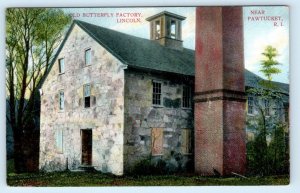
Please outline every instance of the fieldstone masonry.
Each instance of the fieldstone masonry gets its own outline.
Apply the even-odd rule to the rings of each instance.
[[[109,172],[118,175],[123,175],[123,143],[124,121],[124,65],[113,56],[90,36],[75,24],[57,59],[64,58],[65,64],[65,70],[63,74],[59,74],[58,63],[58,59],[54,64],[51,71],[43,85],[42,89],[43,93],[41,97],[40,161],[39,165],[40,169],[48,171],[63,170],[68,169],[73,170],[78,169],[82,163],[81,138],[81,130],[86,129],[92,129],[92,165],[97,170],[104,172]],[[91,84],[91,108],[84,108],[83,84]],[[58,130],[62,130],[63,136],[63,149],[60,153],[57,149],[55,137]],[[84,61],[86,48],[91,48],[91,64],[87,66]],[[59,110],[59,91],[64,90],[64,111]]]
[[[167,163],[166,168],[169,172],[187,169],[187,164],[192,165],[191,161],[193,160],[192,152],[189,154],[185,154],[181,152],[182,138],[182,129],[189,129],[193,131],[193,108],[182,108],[182,87],[185,85],[193,87],[194,82],[191,77],[185,80],[181,77],[174,76],[170,79],[166,75],[162,75],[151,73],[140,72],[132,70],[126,70],[125,75],[125,121],[124,144],[124,170],[129,172],[134,168],[135,164],[141,160],[146,159],[150,156],[153,161],[161,159]],[[163,154],[159,156],[151,156],[151,128],[163,128]],[[162,84],[162,106],[156,106],[152,105],[152,80],[160,81]]]
[[[69,170],[76,170],[82,166],[82,129],[92,129],[92,165],[96,170],[121,175],[126,171],[131,171],[137,162],[150,156],[154,160],[164,160],[168,171],[186,170],[187,166],[192,166],[193,152],[182,153],[182,141],[183,129],[191,130],[191,137],[193,133],[193,108],[182,108],[182,94],[184,85],[190,86],[193,91],[194,81],[192,77],[140,72],[133,69],[129,69],[113,56],[90,36],[75,24],[69,36],[42,87],[43,94],[41,98],[41,120],[40,153],[40,169],[46,171]],[[159,156],[151,156],[151,128],[163,128],[163,154]],[[162,84],[162,106],[152,106],[152,80],[159,80]],[[84,108],[83,84],[91,84],[91,108]],[[92,52],[92,63],[86,67],[84,60],[84,53],[88,47]],[[62,151],[58,151],[56,135],[61,130],[63,134],[62,140],[63,146]],[[65,72],[59,75],[58,63],[59,58],[64,58],[65,64]],[[64,110],[59,110],[59,93],[62,89],[64,93]]]
[[[243,55],[243,16],[241,7],[198,7],[196,10],[196,50],[195,79],[195,172],[204,175],[213,175],[217,174],[226,175],[231,175],[232,172],[243,174],[245,173],[246,154],[245,139],[245,95]]]

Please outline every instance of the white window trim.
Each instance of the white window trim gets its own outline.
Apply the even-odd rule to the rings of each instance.
[[[85,66],[91,66],[92,64],[92,51],[91,47],[87,47],[89,48],[84,49],[84,60]],[[90,62],[88,65],[86,62],[86,53],[89,49],[90,51]]]
[[[87,109],[91,108],[91,83],[87,83],[83,85],[83,109]],[[90,89],[90,96],[89,94],[90,100],[90,106],[89,107],[85,107],[85,96],[86,98],[85,93],[85,86],[86,86],[89,85]]]

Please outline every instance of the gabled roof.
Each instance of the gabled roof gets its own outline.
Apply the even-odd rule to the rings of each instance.
[[[176,50],[163,46],[152,40],[141,38],[98,26],[86,22],[75,20],[74,21],[68,32],[53,61],[55,61],[74,25],[77,24],[81,28],[102,46],[123,63],[128,66],[129,70],[131,68],[176,74],[181,75],[194,76],[195,74],[194,66],[195,58],[195,51],[190,49],[183,48],[182,50]],[[251,72],[245,69],[245,85],[249,87],[259,87],[258,83],[262,78]],[[289,92],[289,84],[274,82],[279,87],[281,92],[288,94]]]
[[[263,80],[265,80],[264,79],[253,73],[245,69],[245,86],[249,87],[258,88],[264,88],[258,83]],[[280,92],[288,95],[289,93],[289,85],[287,84],[273,81],[274,86],[275,85],[277,93],[278,91]]]
[[[194,76],[194,51],[189,49],[183,48],[182,51],[169,48],[163,46],[154,41],[147,39],[137,37],[105,28],[94,25],[81,21],[76,20],[75,23],[79,26],[92,37],[102,46],[109,51],[122,62],[130,67],[134,67],[159,71]]]

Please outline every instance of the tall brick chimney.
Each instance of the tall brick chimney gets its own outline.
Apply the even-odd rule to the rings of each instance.
[[[245,104],[246,100],[245,95],[243,53],[243,16],[241,7],[197,7],[196,12],[196,53],[195,76],[195,172],[204,175],[212,175],[216,174],[229,175],[233,172],[241,174],[245,173],[246,154],[245,137]]]

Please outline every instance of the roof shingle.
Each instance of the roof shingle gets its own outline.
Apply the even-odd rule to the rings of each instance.
[[[79,26],[112,54],[122,62],[131,68],[135,68],[165,72],[191,76],[195,75],[194,67],[195,57],[195,51],[190,49],[183,48],[183,50],[177,50],[165,47],[154,41],[147,39],[141,38],[91,24],[83,21],[75,20],[74,22]],[[251,72],[245,69],[245,85],[251,87],[261,87],[258,83],[262,78]],[[289,94],[289,85],[284,83],[274,82],[278,87],[282,93]]]

